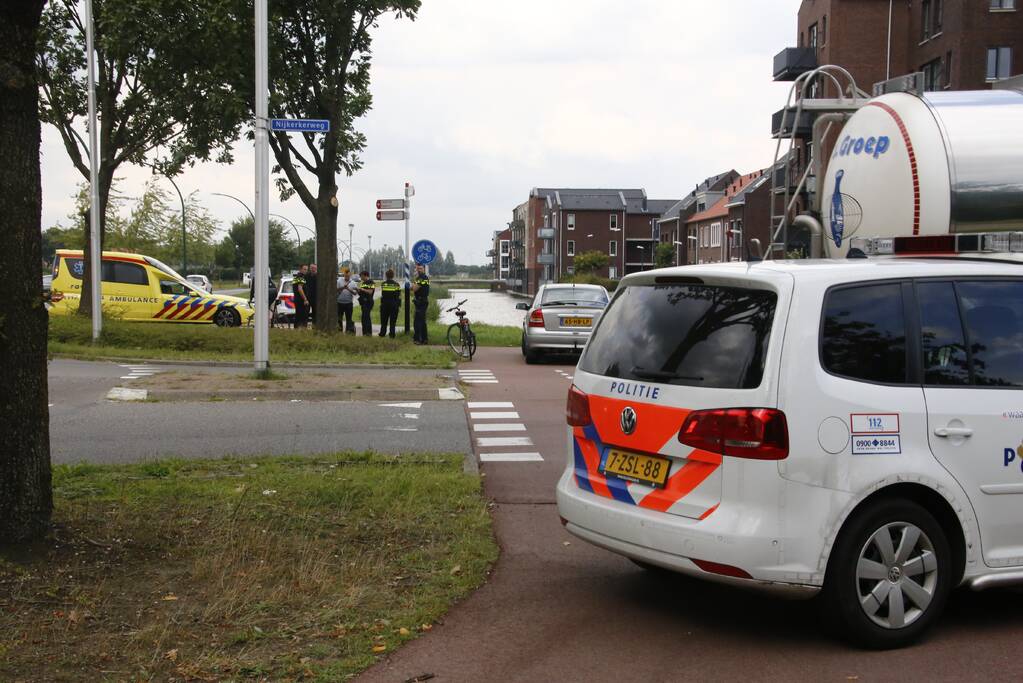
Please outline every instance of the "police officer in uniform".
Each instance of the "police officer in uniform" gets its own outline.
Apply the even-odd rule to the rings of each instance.
[[[370,336],[373,334],[372,329],[372,321],[371,314],[374,303],[374,298],[376,287],[376,283],[371,277],[369,272],[364,270],[360,274],[359,290],[358,297],[361,310],[362,336]]]
[[[394,269],[388,269],[385,274],[385,280],[381,285],[380,331],[379,336],[384,337],[389,327],[391,339],[395,337],[395,327],[401,303],[401,286],[394,278]]]
[[[306,276],[308,272],[308,266],[303,264],[293,278],[293,298],[295,310],[294,319],[294,328],[305,328],[308,322],[310,306],[308,296],[306,292]]]
[[[428,344],[426,315],[429,303],[430,281],[424,265],[417,263],[415,278],[412,284],[412,289],[414,300],[413,342],[422,345]]]

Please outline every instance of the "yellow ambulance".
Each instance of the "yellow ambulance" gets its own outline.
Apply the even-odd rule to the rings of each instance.
[[[186,323],[212,323],[224,328],[250,324],[254,311],[245,298],[206,293],[165,264],[154,258],[139,254],[104,250],[102,257],[101,292],[102,308],[106,314],[130,321]],[[58,250],[54,259],[50,315],[66,315],[76,312],[80,301],[85,263],[82,250]]]

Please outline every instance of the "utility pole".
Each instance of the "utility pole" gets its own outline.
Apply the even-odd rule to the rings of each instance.
[[[414,194],[414,187],[408,182],[406,182],[404,191],[405,201],[405,214],[404,218],[405,226],[405,295],[404,334],[408,336],[411,326],[410,308],[411,302],[411,281],[412,263],[410,245],[410,226],[411,198]]]
[[[373,275],[371,258],[372,254],[372,235],[367,236],[369,248],[367,254],[367,270],[370,274],[371,279]]]
[[[268,29],[267,0],[255,0],[255,119],[254,123],[255,139],[255,209],[254,220],[255,266],[253,275],[254,283],[254,364],[256,372],[265,372],[269,369],[268,326],[268,242],[269,187],[268,108]]]
[[[181,205],[182,219],[182,267],[181,274],[187,277],[187,243],[186,220],[186,211],[185,202],[182,194],[178,186],[171,176],[164,171],[158,169],[154,166],[152,166],[154,172],[158,172],[171,182],[177,192]]]
[[[101,151],[99,147],[96,102],[96,93],[94,39],[94,23],[92,0],[85,0],[84,6],[85,12],[88,83],[88,96],[90,181],[90,271],[91,287],[90,294],[91,304],[92,340],[98,342],[102,329],[102,319],[101,296],[102,285],[101,272],[102,257],[100,238],[100,209],[98,179],[98,170]]]

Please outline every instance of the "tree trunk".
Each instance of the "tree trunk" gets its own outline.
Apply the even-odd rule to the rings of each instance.
[[[325,197],[322,190],[316,201],[316,210],[314,214],[316,233],[316,261],[318,266],[316,326],[318,330],[330,332],[338,330],[336,301],[337,295],[338,261],[337,254],[337,225],[338,209],[330,204],[330,195]]]
[[[47,317],[41,294],[41,228],[40,129],[38,106],[38,87],[34,67],[37,31],[44,0],[10,0],[0,5],[0,213],[5,247],[0,251],[0,270],[5,276],[8,292],[0,301],[0,357],[7,361],[0,366],[0,432],[8,445],[0,451],[0,542],[19,542],[37,537],[49,527],[52,509],[52,498],[49,444],[47,368]]]

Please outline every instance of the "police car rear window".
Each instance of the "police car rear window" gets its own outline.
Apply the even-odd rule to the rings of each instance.
[[[612,300],[580,362],[581,370],[609,377],[713,388],[749,389],[758,387],[762,381],[770,333],[778,297],[774,292],[754,289],[679,284],[628,287]]]

